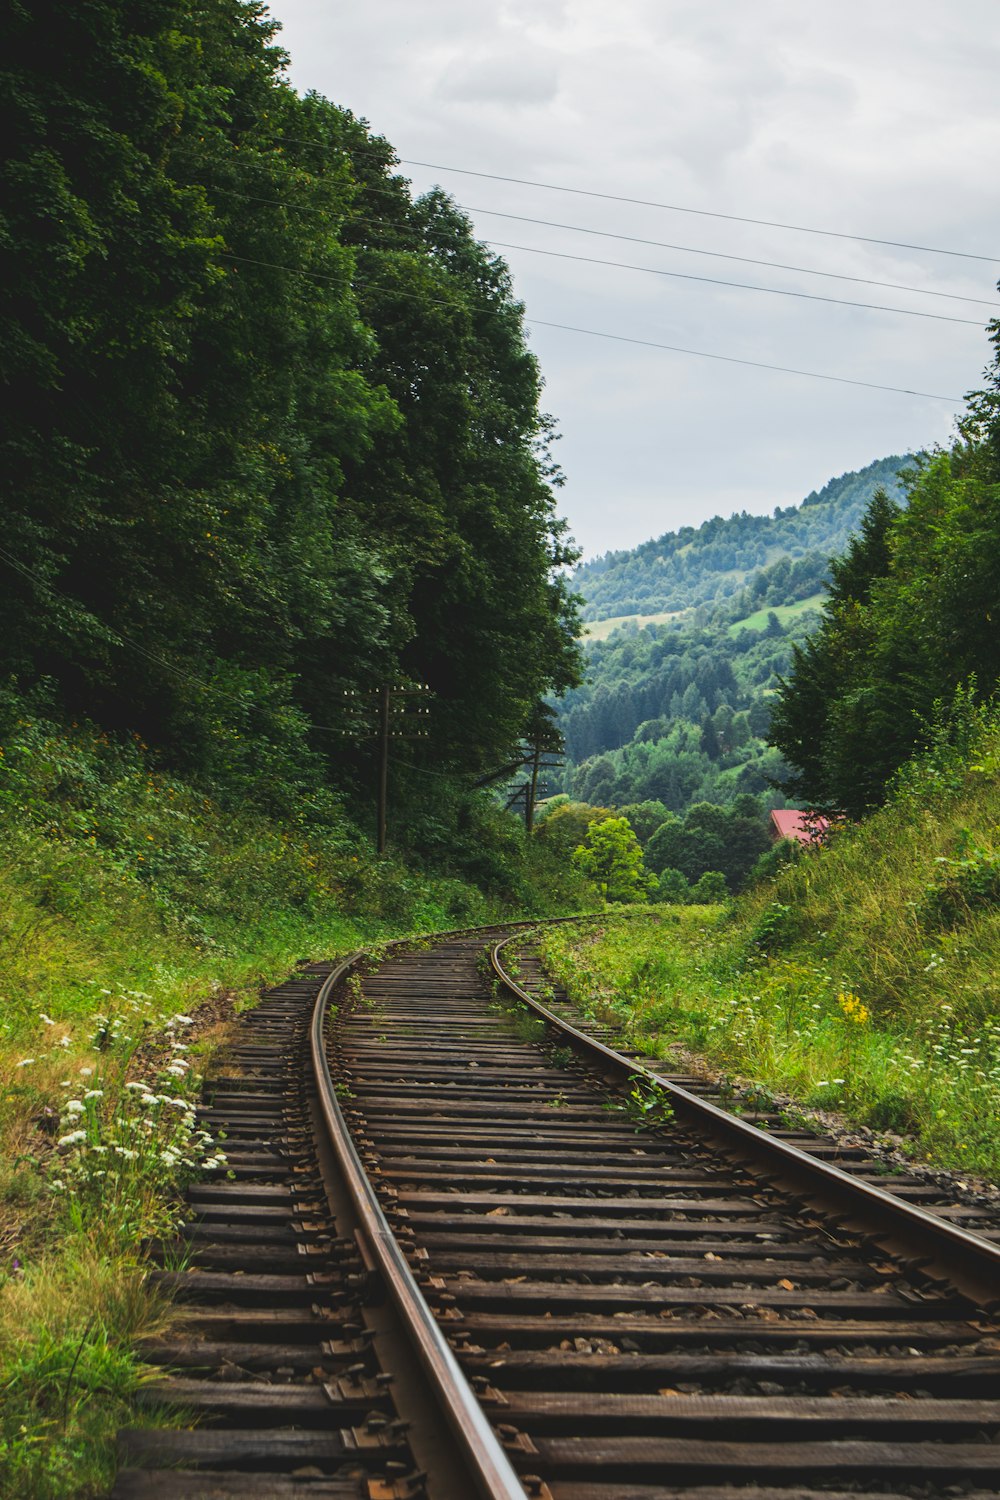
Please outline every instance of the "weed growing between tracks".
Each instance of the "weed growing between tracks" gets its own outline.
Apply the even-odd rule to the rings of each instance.
[[[300,957],[333,958],[386,937],[512,916],[513,895],[486,895],[466,881],[380,860],[335,805],[306,806],[284,823],[252,807],[222,808],[199,790],[158,770],[137,741],[116,742],[86,726],[69,735],[27,720],[4,743],[0,771],[0,1103],[0,1494],[35,1500],[104,1495],[114,1474],[114,1430],[125,1422],[145,1373],[131,1351],[134,1338],[157,1331],[168,1311],[149,1291],[142,1240],[168,1235],[180,1188],[217,1145],[192,1132],[190,1108],[203,1070],[229,1018],[254,1002],[262,987],[287,977]],[[536,889],[537,910],[558,897],[552,882]],[[520,876],[526,890],[534,877],[528,865]]]

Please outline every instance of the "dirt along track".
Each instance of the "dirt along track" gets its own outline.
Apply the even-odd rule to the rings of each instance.
[[[147,1427],[125,1433],[118,1496],[299,1495],[326,1497],[551,1495],[552,1500],[741,1500],[966,1495],[982,1500],[1000,1490],[1000,1253],[992,1243],[901,1206],[886,1210],[869,1182],[817,1182],[762,1131],[713,1134],[676,1096],[674,1118],[653,1131],[636,1126],[661,1111],[664,1095],[627,1060],[615,1065],[488,988],[482,959],[488,934],[473,932],[393,954],[334,1000],[326,1035],[336,1112],[344,1115],[385,1216],[377,1231],[358,1212],[326,1145],[314,1084],[287,1038],[290,1025],[302,1046],[324,969],[278,989],[246,1020],[247,1035],[217,1080],[208,1118],[226,1130],[234,1178],[200,1185],[191,1196],[192,1269],[166,1274],[193,1302],[187,1331],[149,1353],[174,1371],[149,1392],[203,1416],[204,1425],[173,1431]],[[396,1271],[374,1255],[391,1227],[437,1321],[437,1337],[477,1393],[499,1452],[491,1477],[450,1453],[460,1418],[442,1411],[428,1360],[397,1327]],[[626,1107],[631,1092],[656,1109]]]

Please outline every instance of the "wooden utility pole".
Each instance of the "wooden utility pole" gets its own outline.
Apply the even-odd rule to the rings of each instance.
[[[378,855],[385,855],[387,844],[390,741],[425,740],[429,737],[426,700],[432,695],[427,685],[406,680],[385,683],[371,690],[347,690],[342,694],[340,735],[359,743],[374,744],[376,764],[376,839]]]
[[[536,794],[542,751],[537,739],[533,748],[532,767],[530,785],[526,801],[525,818],[526,831],[530,835],[533,829]]]
[[[380,757],[377,813],[377,851],[380,856],[385,854],[387,833],[387,809],[391,691],[389,684],[385,684],[380,690],[379,713]]]

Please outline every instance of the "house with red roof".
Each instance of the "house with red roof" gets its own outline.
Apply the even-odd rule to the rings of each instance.
[[[787,839],[808,845],[814,845],[821,842],[830,826],[830,818],[793,809],[775,809],[770,812],[770,829],[775,841]]]

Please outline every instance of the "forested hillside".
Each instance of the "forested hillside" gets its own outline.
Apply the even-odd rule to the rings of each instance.
[[[589,646],[586,684],[566,695],[560,706],[560,725],[565,733],[573,794],[591,802],[616,804],[655,797],[676,813],[698,800],[728,803],[741,794],[768,791],[767,776],[781,773],[781,757],[766,746],[770,715],[768,694],[790,658],[792,632],[801,636],[817,618],[815,612],[794,617],[787,631],[773,610],[763,629],[731,629],[724,617],[696,627],[679,625],[617,631],[607,642]]]
[[[504,264],[473,239],[467,219],[439,192],[413,202],[390,145],[342,108],[290,89],[264,6],[233,1],[14,7],[7,27],[1,365],[7,408],[0,468],[5,526],[0,564],[0,716],[16,720],[24,695],[53,715],[89,716],[107,731],[137,733],[172,768],[209,779],[219,793],[288,805],[322,781],[348,794],[370,776],[374,694],[383,682],[417,681],[434,695],[408,760],[465,778],[510,754],[541,694],[575,681],[574,614],[558,569],[569,559],[553,504],[539,377]]]
[[[831,571],[831,557],[844,550],[877,494],[895,511],[906,501],[902,473],[911,474],[920,460],[892,456],[831,481],[797,506],[764,517],[741,514],[677,532],[578,568],[574,582],[582,591],[584,620],[607,619],[615,628],[586,640],[586,678],[559,701],[559,726],[566,738],[567,765],[560,786],[585,802],[616,806],[652,798],[677,815],[702,802],[730,808],[738,797],[756,796],[761,816],[797,792],[781,750],[769,743],[771,711],[780,677],[791,667],[793,647],[816,628]],[[634,612],[676,616],[661,622],[630,621]]]
[[[584,598],[583,617],[586,621],[686,610],[695,606],[732,600],[740,616],[762,606],[808,598],[822,589],[830,556],[842,551],[876,490],[883,487],[891,496],[901,493],[898,472],[910,461],[898,455],[877,460],[860,471],[847,473],[809,494],[800,506],[777,507],[769,517],[744,512],[671,532],[628,551],[610,552],[577,568],[573,585]]]

